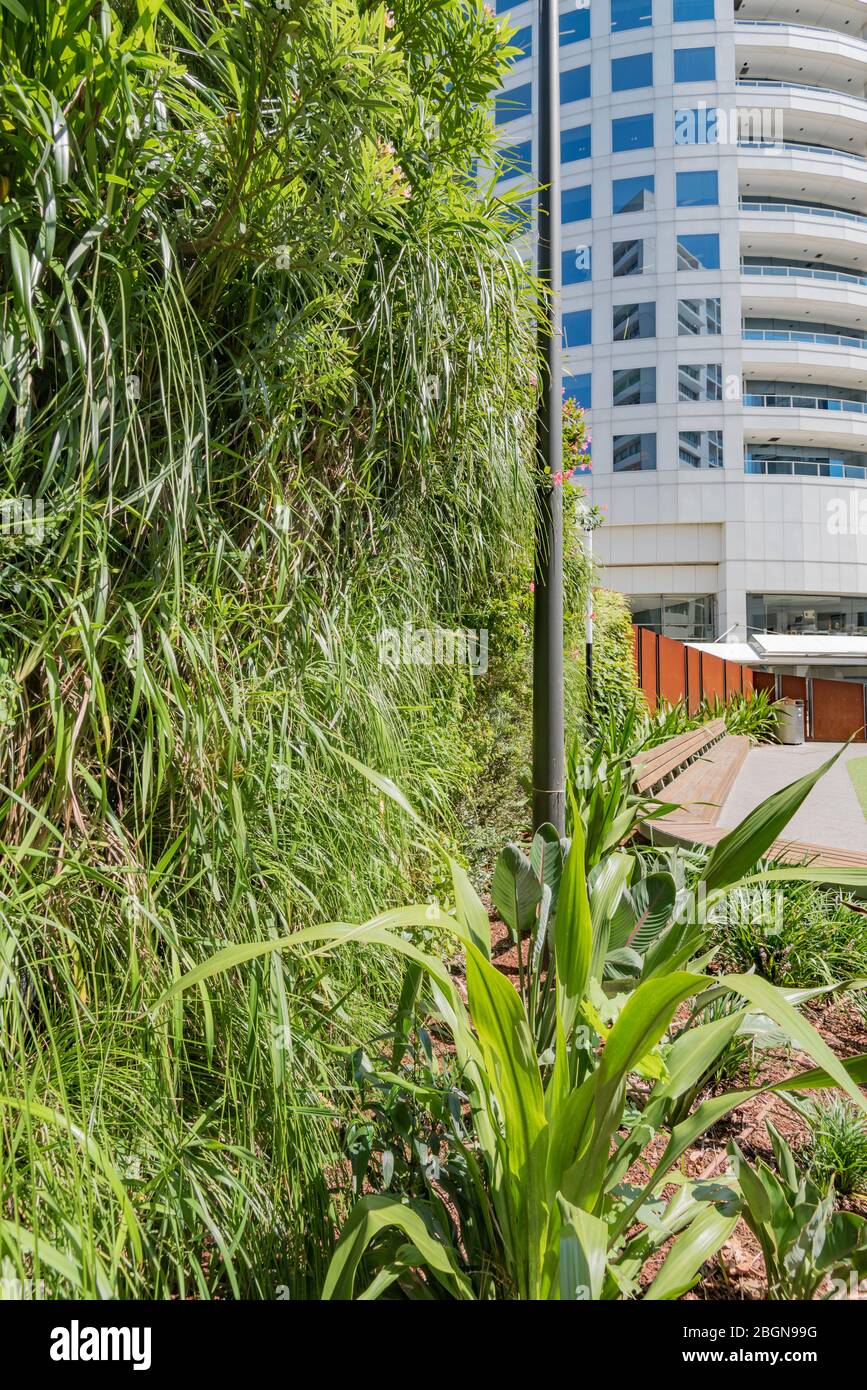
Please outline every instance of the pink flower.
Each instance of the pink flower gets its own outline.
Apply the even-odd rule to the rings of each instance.
[[[529,590],[531,594],[535,594],[535,584],[532,580],[529,585]]]
[[[490,3],[485,3],[483,8],[485,13],[486,17],[493,18],[494,16],[494,12],[493,8]]]
[[[387,10],[385,16],[385,24],[388,29],[393,28],[395,24],[395,17],[393,11]]]
[[[535,371],[530,371],[529,376],[530,385],[535,388],[538,383],[538,379],[537,375]]]

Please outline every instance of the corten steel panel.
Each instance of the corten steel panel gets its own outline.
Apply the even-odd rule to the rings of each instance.
[[[694,714],[698,709],[702,699],[700,669],[701,653],[693,647],[687,647],[687,675],[688,689],[687,700],[689,713]]]
[[[640,629],[641,657],[641,686],[649,708],[652,713],[656,708],[658,691],[657,686],[657,635],[648,629]]]
[[[766,690],[773,699],[776,686],[776,679],[773,673],[761,670],[757,670],[752,673],[753,686],[755,690]]]
[[[702,656],[702,682],[704,696],[712,701],[717,696],[722,702],[725,698],[724,672],[725,662],[720,658],[705,652]]]
[[[812,712],[813,738],[818,741],[845,742],[854,734],[857,742],[865,741],[863,726],[864,720],[864,705],[863,688],[860,682],[814,678],[812,682]]]
[[[804,701],[805,705],[807,700],[806,685],[806,678],[788,675],[782,675],[780,684],[781,688],[781,697]]]
[[[658,639],[659,647],[659,697],[673,704],[683,699],[685,694],[684,683],[684,643],[661,635]]]
[[[741,668],[742,672],[742,685],[743,693],[748,696],[753,692],[754,686],[754,674],[753,669],[745,666]]]
[[[726,693],[728,699],[734,693],[740,693],[742,686],[742,672],[743,668],[737,663],[725,660],[725,669]]]

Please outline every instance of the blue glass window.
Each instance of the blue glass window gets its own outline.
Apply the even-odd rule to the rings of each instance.
[[[655,433],[613,436],[613,471],[633,471],[656,470],[657,453]]]
[[[652,0],[611,0],[611,32],[615,32],[642,27],[648,27],[652,25]]]
[[[654,128],[653,113],[613,119],[611,123],[612,131],[612,153],[627,151],[642,148],[651,148],[654,143]]]
[[[676,173],[676,203],[678,207],[701,206],[713,206],[718,204],[718,176],[716,170],[703,170],[699,171],[685,171]]]
[[[714,81],[716,76],[715,67],[715,49],[711,47],[693,47],[674,50],[674,83],[702,81]]]
[[[561,47],[590,38],[590,6],[588,4],[561,15],[559,22],[559,41]]]
[[[644,53],[627,57],[611,59],[611,79],[612,91],[620,91],[653,86],[653,57],[652,53]]]
[[[706,20],[712,20],[714,16],[714,0],[673,0],[673,22],[690,22]]]
[[[578,406],[586,410],[591,409],[591,373],[567,375],[563,378],[564,394],[566,398],[575,400]]]
[[[679,468],[723,468],[723,454],[722,431],[717,429],[708,431],[684,431],[679,433]]]
[[[620,241],[614,241],[612,247],[612,276],[616,278],[651,272],[655,269],[655,238],[645,238]]]
[[[561,197],[561,219],[563,223],[581,221],[591,218],[592,210],[591,185],[587,184],[573,189],[563,190]]]
[[[532,142],[528,140],[501,148],[500,157],[502,164],[502,171],[500,175],[500,180],[521,176],[532,176]]]
[[[639,338],[652,338],[656,336],[656,306],[654,301],[631,303],[612,306],[612,341],[627,341]]]
[[[719,234],[687,234],[679,233],[677,241],[677,270],[718,269],[720,265],[719,242]]]
[[[592,340],[591,323],[592,313],[590,309],[563,313],[563,348],[572,348],[590,345]]]
[[[654,175],[648,174],[638,176],[613,180],[612,189],[612,214],[627,213],[653,209],[655,205],[655,186]]]
[[[715,297],[704,299],[678,300],[678,335],[721,334],[720,298]]]
[[[527,83],[500,94],[495,99],[495,120],[498,125],[504,124],[532,114],[532,83]]]
[[[612,379],[612,402],[614,406],[623,405],[656,404],[656,368],[638,368],[614,369]]]
[[[527,25],[520,28],[515,34],[509,42],[511,46],[518,48],[523,51],[514,57],[513,62],[519,62],[532,56],[532,46],[533,30],[532,25]]]
[[[568,285],[582,283],[590,280],[592,272],[591,263],[591,248],[587,245],[568,250],[564,250],[561,255],[562,277],[562,285]]]
[[[591,125],[587,124],[582,126],[562,131],[561,136],[561,164],[589,158],[591,154]]]
[[[564,104],[584,99],[589,98],[591,93],[590,74],[590,65],[586,65],[563,72],[560,76],[560,102]]]

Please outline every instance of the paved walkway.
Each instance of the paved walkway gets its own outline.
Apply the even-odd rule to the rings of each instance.
[[[867,744],[852,744],[831,770],[820,779],[801,807],[781,833],[781,838],[867,853],[867,824],[848,772],[844,764],[847,759],[867,756]],[[840,745],[814,742],[801,745],[781,746],[766,745],[750,749],[716,822],[721,827],[732,828],[769,795],[821,765]]]

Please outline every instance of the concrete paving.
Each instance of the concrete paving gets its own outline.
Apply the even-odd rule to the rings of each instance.
[[[781,838],[867,853],[867,824],[845,764],[848,759],[867,756],[867,744],[853,744],[815,786],[799,810],[780,834]],[[759,746],[749,751],[719,815],[717,824],[727,829],[733,827],[768,796],[819,766],[839,748],[838,744],[812,742],[801,745]]]

